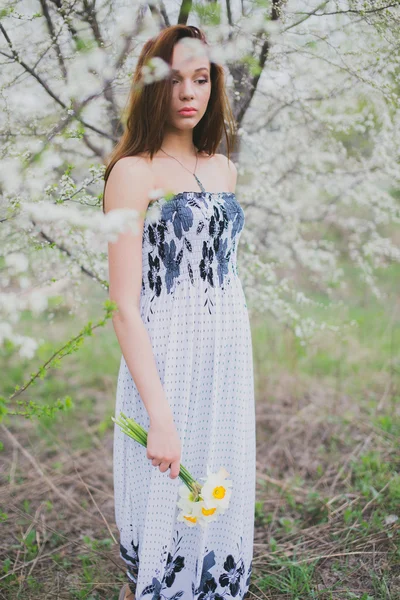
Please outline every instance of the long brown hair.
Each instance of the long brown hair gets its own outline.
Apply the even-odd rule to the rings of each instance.
[[[160,57],[171,66],[174,45],[180,39],[186,37],[197,38],[208,46],[204,33],[196,27],[179,24],[165,28],[144,44],[136,66],[127,107],[127,115],[125,131],[109,156],[104,177],[105,182],[103,192],[103,213],[104,209],[104,193],[107,180],[114,165],[121,157],[132,156],[148,151],[151,160],[162,144],[172,88],[172,78],[168,77],[145,85],[142,84],[142,68],[152,57]],[[193,142],[197,149],[211,155],[215,154],[221,141],[224,132],[229,159],[234,137],[236,130],[236,124],[225,89],[224,67],[210,60],[211,94],[205,114],[193,131]]]

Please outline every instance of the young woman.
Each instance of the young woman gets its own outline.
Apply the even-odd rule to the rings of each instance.
[[[110,298],[119,305],[112,322],[122,351],[117,387],[116,416],[121,412],[141,424],[148,433],[147,450],[114,426],[114,483],[116,523],[120,533],[120,555],[127,565],[128,581],[121,590],[120,599],[197,599],[245,598],[249,585],[253,553],[255,489],[255,415],[251,332],[245,297],[237,271],[237,248],[245,217],[235,195],[236,169],[232,161],[216,151],[225,131],[229,153],[234,124],[225,89],[223,68],[209,59],[208,45],[203,33],[194,26],[176,25],[167,28],[145,44],[135,72],[125,132],[110,158],[105,175],[104,211],[127,207],[139,211],[140,236],[125,232],[109,245]],[[233,484],[229,508],[205,528],[178,518],[179,487],[183,484],[178,475],[181,463],[202,484],[210,471],[215,473],[224,466]],[[168,77],[138,88],[147,59],[160,56],[172,68]],[[174,195],[157,199],[160,211],[155,221],[147,212],[153,194],[159,188]],[[191,54],[186,38],[196,39],[203,52]]]

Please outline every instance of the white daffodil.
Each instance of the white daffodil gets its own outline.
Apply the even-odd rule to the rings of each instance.
[[[185,486],[181,486],[180,494],[181,496],[177,504],[178,508],[182,509],[177,518],[178,521],[184,521],[189,526],[194,526],[200,522],[201,518],[201,511],[205,501],[201,500],[195,502],[193,499],[193,493]],[[182,489],[186,487],[187,493]]]
[[[194,501],[194,494],[190,488],[186,485],[180,485],[179,488],[179,492],[180,500],[178,501],[184,500],[193,503]]]
[[[204,500],[199,500],[201,501],[193,502],[184,508],[179,514],[177,518],[178,521],[184,521],[188,526],[192,527],[198,524],[202,527],[207,527],[209,522],[211,522],[217,519],[218,512],[218,508],[207,509],[204,504]]]
[[[200,524],[205,523],[213,522],[213,521],[217,520],[219,513],[221,512],[220,507],[207,508],[204,502],[205,501],[202,501],[202,505],[200,508],[200,514],[201,518],[200,520]]]
[[[223,512],[228,508],[230,499],[232,492],[232,480],[228,479],[229,473],[223,466],[217,473],[211,473],[207,465],[207,478],[202,487],[201,494],[207,509],[217,508],[219,512]]]
[[[189,514],[193,512],[193,508],[197,505],[199,505],[202,500],[201,497],[199,501],[195,502],[194,497],[194,493],[185,485],[181,485],[179,488],[179,499],[177,503],[177,506]]]
[[[178,514],[177,519],[177,521],[184,521],[189,527],[193,527],[197,525],[199,521],[198,517],[195,517],[197,516],[191,514],[187,514],[183,511],[182,511]]]
[[[186,522],[189,526],[199,524],[204,527],[209,522],[216,520],[220,511],[219,507],[213,507],[209,508],[205,506],[204,501],[200,495],[200,500],[194,502],[194,496],[187,486],[184,485],[179,487],[179,493],[180,497],[177,503],[177,505],[182,511],[178,517],[178,520]]]
[[[188,498],[180,498],[177,504],[178,507],[188,513],[192,512],[192,508],[194,504],[199,504],[199,502],[195,502],[192,500]]]

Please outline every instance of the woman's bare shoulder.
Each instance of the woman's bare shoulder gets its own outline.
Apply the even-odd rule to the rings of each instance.
[[[126,156],[119,158],[117,162],[114,164],[122,163],[120,164],[125,164],[125,166],[133,165],[138,164],[147,164],[149,161],[149,157],[146,155],[142,153],[138,154],[132,155]]]
[[[217,152],[214,156],[220,161],[226,165],[230,167],[235,167],[235,163],[225,155],[220,153],[218,155]]]
[[[105,201],[106,211],[115,208],[121,208],[123,207],[143,209],[147,208],[149,201],[148,196],[154,185],[152,172],[146,160],[138,155],[122,157],[115,163],[110,173],[106,183],[105,194]]]
[[[234,190],[236,186],[237,176],[237,168],[234,162],[226,156],[222,154],[215,154],[215,158],[216,157],[220,164],[222,169],[226,169],[227,177],[233,190]]]
[[[152,178],[151,164],[147,157],[136,154],[138,155],[127,156],[119,158],[114,165],[110,173],[110,177],[120,177],[121,175],[125,177],[134,177],[143,176]]]

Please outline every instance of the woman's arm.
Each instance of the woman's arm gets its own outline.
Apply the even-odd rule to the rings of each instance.
[[[117,241],[108,243],[109,279],[109,298],[117,303],[118,308],[113,314],[113,324],[124,358],[148,413],[152,424],[156,425],[173,421],[173,415],[160,380],[150,339],[140,314],[140,296],[142,281],[142,239],[144,219],[141,215],[138,220],[138,235],[131,232],[120,233]],[[136,157],[123,157],[113,167],[106,184],[104,203],[106,212],[118,208],[132,208],[144,215],[150,201],[149,194],[153,187],[153,178],[151,170],[144,159]]]
[[[142,241],[145,213],[149,203],[149,194],[153,186],[152,172],[145,160],[139,157],[124,157],[117,162],[111,171],[106,185],[104,203],[106,212],[119,208],[135,208],[141,215],[138,219],[139,231],[136,235],[131,232],[120,233],[116,242],[110,242],[108,247],[109,269],[109,298],[117,303],[118,308],[113,314],[113,325],[126,363],[150,418],[150,425],[148,431],[146,457],[152,460],[152,465],[164,472],[170,468],[170,478],[175,479],[179,476],[180,468],[181,444],[170,407],[160,380],[150,339],[140,314],[140,297],[142,281]]]

